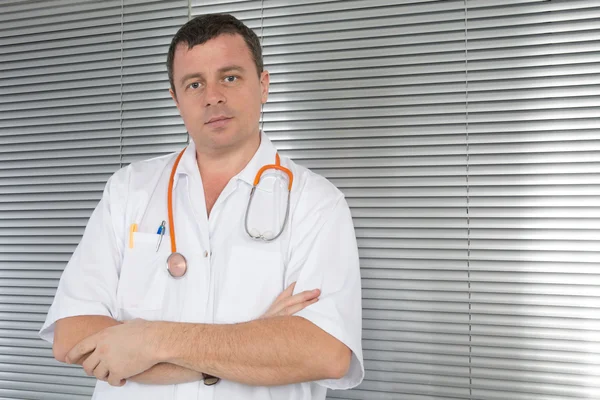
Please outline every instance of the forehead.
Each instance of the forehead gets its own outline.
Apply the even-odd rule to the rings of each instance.
[[[237,34],[222,34],[202,44],[196,45],[190,49],[186,43],[180,43],[176,48],[173,63],[173,71],[175,75],[192,71],[197,72],[218,69],[226,65],[234,64],[242,66],[246,69],[251,71],[256,69],[250,49],[241,35]]]

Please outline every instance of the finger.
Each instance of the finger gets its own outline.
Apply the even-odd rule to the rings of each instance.
[[[82,365],[92,353],[88,353],[84,355],[80,358],[80,359],[77,364],[78,364]]]
[[[273,304],[268,312],[268,316],[279,315],[287,315],[284,311],[284,309],[306,301],[312,300],[314,298],[320,296],[320,290],[316,289],[312,291],[305,291],[297,294],[291,297],[289,297],[278,302]]]
[[[301,293],[300,293],[304,299],[306,301],[311,300],[318,297],[321,293],[320,289],[316,288],[318,289],[316,289],[309,291],[305,291]]]
[[[319,297],[320,293],[320,289],[313,289],[315,290],[301,292],[289,298],[282,301],[281,308],[285,308],[311,300]]]
[[[104,363],[100,362],[96,367],[93,372],[93,374],[97,379],[102,381],[106,381],[109,374],[109,370],[108,369]]]
[[[99,356],[95,352],[90,355],[82,365],[84,370],[88,376],[94,376],[94,371],[101,361]]]
[[[83,364],[92,353],[88,353],[84,355],[76,362],[78,363],[72,363],[75,364],[83,365]]]
[[[316,289],[312,291],[306,291],[292,296],[293,291],[296,285],[296,282],[294,282],[280,294],[269,308],[259,319],[272,317],[273,316],[280,315],[285,307],[288,307],[311,299],[320,295],[320,290]]]
[[[296,282],[294,282],[288,286],[275,300],[274,303],[276,303],[281,300],[292,295],[294,289],[296,284]]]
[[[290,306],[283,309],[280,315],[283,316],[289,316],[293,315],[307,307],[315,303],[320,299],[316,298],[302,303]]]
[[[108,377],[107,378],[107,382],[112,386],[118,387],[123,386],[126,382],[126,380],[125,379],[121,379],[118,375],[109,373]]]
[[[65,358],[65,361],[70,364],[79,364],[81,358],[85,355],[94,351],[96,346],[96,335],[92,335],[83,340],[73,347],[67,354]]]

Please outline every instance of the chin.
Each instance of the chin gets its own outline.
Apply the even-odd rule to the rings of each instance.
[[[240,139],[234,135],[228,135],[224,133],[218,133],[210,135],[206,144],[213,150],[225,150],[238,147],[241,143]]]
[[[234,127],[225,127],[222,129],[212,129],[204,131],[192,136],[197,147],[213,150],[225,150],[233,148],[243,147],[251,141],[251,135],[249,135],[244,132],[240,132]]]

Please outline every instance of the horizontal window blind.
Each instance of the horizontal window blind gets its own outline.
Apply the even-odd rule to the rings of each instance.
[[[470,245],[469,249],[472,332],[472,399],[556,400],[600,398],[600,130],[600,52],[600,1],[514,2],[467,0],[467,39]]]
[[[0,399],[88,399],[95,383],[80,369],[53,361],[51,347],[37,335],[53,297],[61,272],[78,242],[89,217],[100,197],[106,180],[120,166],[121,1],[94,2],[40,1],[36,2],[3,1],[0,8],[0,169]]]
[[[327,177],[343,191],[352,209],[360,251],[363,288],[363,345],[367,374],[364,382],[352,391],[329,391],[331,399],[449,400],[454,399],[594,399],[600,397],[600,230],[599,31],[600,1],[530,0],[391,1],[387,0],[177,0],[51,1],[27,2],[7,0],[0,5],[0,227],[0,399],[89,399],[95,382],[79,369],[54,362],[50,348],[36,337],[62,271],[111,172],[128,163],[181,149],[187,141],[186,130],[168,93],[166,54],[173,33],[192,16],[213,12],[230,12],[245,22],[262,39],[265,67],[271,72],[271,91],[260,123],[281,153]]]
[[[169,82],[166,67],[168,48],[172,38],[178,29],[188,21],[189,8],[187,0],[149,1],[138,0],[124,0],[123,49],[123,81],[122,94],[123,98],[122,129],[123,136],[122,159],[124,164],[173,152],[181,149],[186,145],[188,135],[173,100],[169,94]]]

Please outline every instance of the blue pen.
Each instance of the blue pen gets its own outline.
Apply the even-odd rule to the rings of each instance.
[[[159,238],[157,245],[156,251],[157,253],[159,249],[165,232],[166,226],[166,222],[163,220],[161,224],[158,229],[157,234],[160,235]]]

